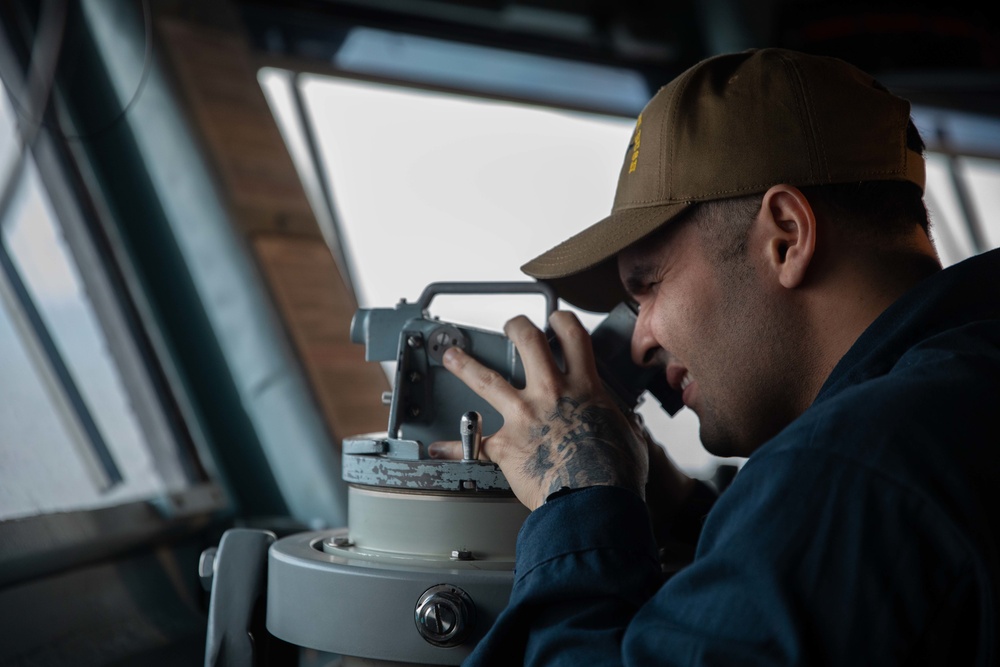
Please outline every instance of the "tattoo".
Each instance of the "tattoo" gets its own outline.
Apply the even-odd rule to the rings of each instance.
[[[536,440],[540,439],[549,433],[550,429],[550,425],[543,425],[540,427],[535,427],[530,430],[530,434],[532,438]]]
[[[543,478],[548,471],[552,469],[554,465],[550,458],[550,448],[548,443],[542,443],[537,447],[535,459],[529,462],[532,470],[532,474],[539,478]]]
[[[571,424],[575,412],[581,403],[569,397],[560,397],[557,401],[554,409],[548,416],[549,421],[559,420],[565,424]]]
[[[643,481],[637,478],[643,475],[629,427],[615,410],[586,404],[589,397],[579,400],[564,396],[557,400],[553,410],[547,416],[549,423],[533,428],[530,433],[536,445],[536,456],[524,463],[524,472],[542,482],[547,481],[549,494],[563,487],[578,488],[599,485],[615,485],[641,488]]]

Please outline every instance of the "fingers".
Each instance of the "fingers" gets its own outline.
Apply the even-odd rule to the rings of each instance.
[[[564,311],[557,311],[551,315],[549,321],[563,349],[566,367],[566,373],[572,381],[592,383],[597,377],[597,372],[590,335],[572,312]]]
[[[455,375],[473,391],[501,413],[505,414],[505,410],[517,397],[517,391],[497,372],[484,366],[457,347],[450,347],[443,356],[443,363],[446,369]]]
[[[428,454],[432,459],[455,460],[461,460],[463,457],[462,443],[459,441],[439,441],[430,444],[428,447]]]
[[[550,386],[560,371],[555,362],[548,342],[544,333],[540,330],[527,318],[523,316],[518,316],[508,321],[504,327],[504,333],[514,344],[524,364],[526,385],[532,386],[540,382]]]
[[[531,386],[539,384],[549,387],[557,386],[563,373],[557,366],[545,335],[525,317],[519,316],[509,321],[505,326],[505,333],[514,343],[524,363],[527,384]],[[590,336],[574,313],[566,311],[557,311],[550,316],[549,322],[563,350],[566,367],[565,375],[573,382],[585,382],[591,385],[597,377],[597,373]]]
[[[438,441],[431,443],[428,447],[428,454],[432,459],[451,460],[463,460],[464,456],[461,441]],[[479,453],[478,460],[483,461],[491,461],[490,457],[486,454],[486,444],[489,438],[484,438],[481,444]]]

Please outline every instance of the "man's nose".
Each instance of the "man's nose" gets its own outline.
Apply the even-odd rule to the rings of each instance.
[[[640,366],[647,366],[656,363],[658,354],[661,349],[653,336],[649,323],[649,318],[640,308],[631,339],[631,356],[634,363]]]

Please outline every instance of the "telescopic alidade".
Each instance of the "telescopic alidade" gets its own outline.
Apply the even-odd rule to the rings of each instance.
[[[342,475],[348,486],[348,526],[342,529],[300,533],[274,541],[268,552],[266,588],[266,627],[270,634],[292,644],[339,656],[339,665],[458,665],[487,631],[510,599],[517,532],[528,513],[513,495],[503,473],[494,463],[479,460],[481,438],[502,428],[501,415],[441,365],[445,350],[458,346],[518,389],[525,385],[524,369],[513,343],[500,333],[444,322],[427,314],[431,301],[440,294],[541,294],[551,315],[558,299],[546,283],[521,283],[435,283],[428,286],[414,304],[402,300],[393,308],[358,309],[351,326],[351,341],[365,345],[367,361],[396,363],[393,390],[382,397],[390,409],[387,432],[350,437],[343,442]],[[591,333],[599,372],[609,392],[626,412],[633,410],[647,388],[673,415],[682,405],[668,386],[662,369],[638,368],[631,362],[629,342],[636,318],[632,308],[622,303]],[[462,441],[461,460],[431,460],[427,448],[435,441]],[[230,537],[229,530],[219,545],[220,555]],[[560,358],[558,346],[550,335],[557,362]]]

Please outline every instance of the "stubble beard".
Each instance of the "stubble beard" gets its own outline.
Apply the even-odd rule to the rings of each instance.
[[[737,268],[731,267],[722,275],[725,294],[715,329],[719,334],[713,342],[715,357],[709,377],[697,378],[703,391],[699,397],[700,438],[706,450],[717,456],[748,456],[778,433],[797,417],[795,396],[801,370],[798,366],[804,337],[802,319],[784,311],[771,301],[755,281],[751,267],[745,264]]]

